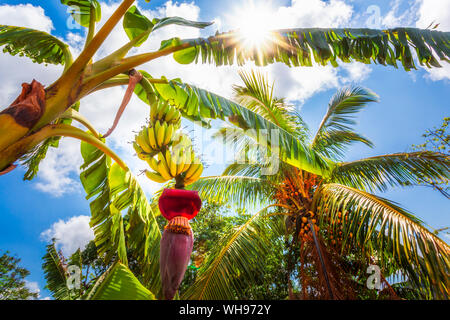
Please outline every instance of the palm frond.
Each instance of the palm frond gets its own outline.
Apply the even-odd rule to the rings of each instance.
[[[372,148],[374,146],[372,142],[366,138],[359,134],[351,131],[341,130],[334,130],[332,129],[322,133],[320,139],[316,140],[315,146],[315,150],[319,151],[325,156],[332,158],[342,158],[347,150],[349,145],[356,142],[360,142]]]
[[[303,122],[298,121],[302,119],[293,113],[293,107],[286,104],[283,99],[275,98],[273,92],[274,86],[269,84],[267,77],[260,72],[252,70],[248,73],[241,70],[239,73],[241,79],[244,83],[244,86],[233,85],[234,95],[236,102],[265,118],[270,120],[282,128],[295,134],[299,133],[299,137],[304,136],[304,131]]]
[[[221,241],[212,251],[208,256],[202,267],[198,272],[195,283],[189,287],[182,298],[199,300],[234,299],[250,285],[257,271],[263,268],[264,258],[271,249],[271,240],[267,235],[270,228],[276,236],[284,233],[284,226],[283,219],[279,216],[269,218],[262,214],[269,209],[270,206],[263,209],[251,217],[246,223],[234,230]]]
[[[376,190],[385,191],[388,186],[404,186],[413,185],[417,182],[418,178],[427,178],[439,181],[449,180],[450,174],[450,160],[448,156],[444,154],[427,151],[420,151],[411,153],[401,153],[382,155],[350,162],[338,164],[332,172],[331,181],[361,189],[368,189],[372,191]]]
[[[423,226],[421,220],[390,201],[350,187],[333,183],[324,185],[315,193],[313,207],[319,215],[321,227],[326,223],[331,224],[330,234],[336,238],[340,235],[343,239],[342,250],[350,248],[360,248],[369,256],[380,252],[389,251],[390,255],[417,287],[422,287],[424,282],[428,283],[429,292],[436,298],[448,299],[448,275],[450,264],[448,253],[450,248],[447,244]]]
[[[204,177],[190,185],[187,188],[191,190],[197,190],[202,199],[210,202],[219,203],[228,203],[232,202],[242,206],[254,207],[262,203],[266,203],[270,194],[273,192],[273,188],[265,179],[253,177],[231,175],[229,176],[220,176]]]
[[[72,299],[71,293],[67,285],[68,274],[66,270],[62,260],[56,249],[54,242],[46,246],[46,252],[43,258],[42,268],[44,272],[44,276],[46,280],[46,287],[51,293],[54,298],[58,300],[68,300]]]
[[[396,68],[399,61],[407,71],[416,68],[412,51],[417,53],[419,63],[428,67],[440,67],[438,59],[449,62],[450,54],[450,33],[431,30],[426,30],[414,28],[400,28],[381,30],[358,28],[299,28],[270,31],[267,35],[268,40],[263,47],[248,48],[242,47],[242,35],[237,31],[219,34],[208,38],[191,39],[171,41],[175,45],[182,43],[188,43],[192,46],[174,54],[175,61],[185,64],[194,62],[211,63],[219,66],[236,64],[244,65],[246,61],[254,61],[257,66],[264,66],[276,62],[280,62],[290,66],[312,66],[314,57],[316,64],[338,66],[338,59],[345,63],[357,61],[367,64],[374,63],[393,66]],[[161,46],[166,45],[169,41],[164,41]]]
[[[311,144],[312,148],[324,154],[331,155],[341,155],[346,146],[353,142],[359,141],[371,146],[371,142],[359,135],[353,132],[352,128],[356,123],[354,119],[356,113],[360,112],[370,102],[378,101],[377,95],[367,89],[360,87],[347,87],[338,91],[330,100],[327,112],[321,122]]]

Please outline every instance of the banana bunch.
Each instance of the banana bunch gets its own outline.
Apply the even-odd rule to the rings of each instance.
[[[174,106],[173,106],[166,102],[160,100],[156,104],[152,106],[150,113],[150,120],[153,124],[154,123],[158,120],[163,121],[169,123],[167,124],[174,123],[174,124],[179,123],[179,122],[181,118],[181,114],[179,110]]]
[[[192,148],[192,140],[187,136],[179,131],[181,124],[181,113],[177,108],[164,101],[161,100],[152,105],[150,113],[150,125],[142,129],[135,138],[133,146],[139,158],[147,162],[149,166],[153,171],[146,170],[146,176],[150,179],[161,184],[175,178],[179,186],[191,184],[199,178],[203,171],[203,166],[200,161],[195,155]]]
[[[203,171],[203,166],[199,159],[195,155],[190,144],[190,140],[187,136],[182,135],[176,144],[172,145],[172,151],[168,147],[164,152],[160,152],[154,157],[149,157],[146,161],[150,167],[155,172],[145,171],[148,178],[156,182],[161,183],[165,182],[174,178],[179,178],[183,179],[185,185],[191,184],[199,178]]]
[[[175,123],[160,122],[158,119],[152,126],[148,127],[144,127],[135,138],[133,146],[138,156],[141,160],[146,160],[150,154],[154,154],[163,149],[172,142],[175,133],[178,128],[179,124]]]

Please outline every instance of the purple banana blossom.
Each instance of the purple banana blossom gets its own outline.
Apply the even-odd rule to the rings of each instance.
[[[201,201],[196,191],[177,189],[165,189],[159,200],[159,207],[162,214],[169,221],[164,230],[160,243],[160,272],[162,283],[163,294],[165,299],[172,300],[182,281],[190,260],[194,241],[192,229],[188,220],[194,218],[201,208]]]
[[[163,232],[160,244],[160,270],[163,292],[165,299],[172,300],[182,281],[188,265],[189,263],[193,247],[193,242],[194,240],[192,230],[189,225],[189,234],[182,233],[178,230],[174,230],[169,226]],[[181,216],[173,219],[176,220]]]

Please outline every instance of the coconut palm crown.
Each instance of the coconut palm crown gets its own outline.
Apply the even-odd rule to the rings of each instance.
[[[319,284],[305,284],[307,277],[299,275],[304,298],[315,297],[342,299],[355,297],[351,290],[351,273],[342,271],[350,256],[366,267],[373,263],[380,267],[383,284],[393,290],[384,278],[399,272],[409,285],[426,298],[448,298],[449,246],[425,227],[423,221],[393,202],[373,194],[377,191],[385,191],[388,187],[406,186],[420,175],[442,179],[449,179],[449,159],[443,154],[432,152],[419,152],[387,154],[349,162],[340,161],[351,144],[361,142],[372,148],[372,142],[354,131],[355,115],[366,107],[368,103],[378,101],[377,95],[367,89],[353,86],[339,90],[330,100],[327,111],[315,134],[311,134],[300,115],[282,99],[274,98],[273,89],[263,75],[253,72],[240,74],[245,86],[234,86],[235,99],[238,103],[278,126],[326,159],[328,168],[322,175],[301,170],[285,162],[281,162],[275,174],[266,173],[270,166],[267,160],[268,155],[273,157],[276,153],[274,146],[258,145],[243,129],[235,127],[223,127],[214,136],[231,143],[247,161],[236,162],[228,166],[221,176],[204,177],[189,187],[199,191],[203,199],[226,202],[231,201],[242,207],[264,207],[245,224],[231,234],[210,255],[200,270],[196,283],[185,294],[185,298],[208,299],[225,299],[233,297],[251,283],[255,269],[262,268],[263,258],[272,248],[268,234],[285,235],[290,242],[289,247],[298,249],[302,268],[313,265],[317,268]],[[235,275],[236,281],[224,275]]]

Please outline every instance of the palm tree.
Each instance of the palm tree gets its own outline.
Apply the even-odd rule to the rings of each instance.
[[[315,134],[311,135],[300,114],[296,114],[286,102],[273,96],[273,89],[262,75],[253,72],[240,74],[245,86],[234,86],[235,100],[257,114],[280,127],[321,155],[331,160],[330,169],[320,174],[311,173],[281,161],[277,174],[269,175],[263,171],[269,167],[264,159],[271,150],[271,146],[256,146],[255,142],[240,128],[221,128],[215,135],[233,144],[243,156],[257,160],[230,164],[220,176],[204,177],[189,187],[199,191],[204,199],[223,202],[232,201],[242,207],[263,207],[238,229],[229,235],[210,255],[200,270],[196,281],[184,298],[205,299],[234,298],[234,293],[251,284],[254,272],[263,266],[265,254],[271,249],[271,240],[266,237],[268,228],[280,236],[286,235],[286,247],[289,271],[298,275],[302,298],[314,297],[342,299],[355,297],[355,277],[358,273],[364,276],[368,265],[376,263],[382,270],[381,281],[390,292],[395,293],[384,278],[399,273],[426,298],[448,298],[449,246],[426,228],[420,219],[393,202],[370,193],[374,191],[383,191],[390,187],[403,186],[421,176],[440,178],[448,177],[450,164],[448,157],[438,152],[420,152],[387,154],[350,162],[340,162],[347,148],[352,143],[361,142],[369,146],[374,146],[368,139],[353,131],[354,116],[369,103],[377,101],[377,95],[359,86],[340,89],[330,100],[327,111]]]

